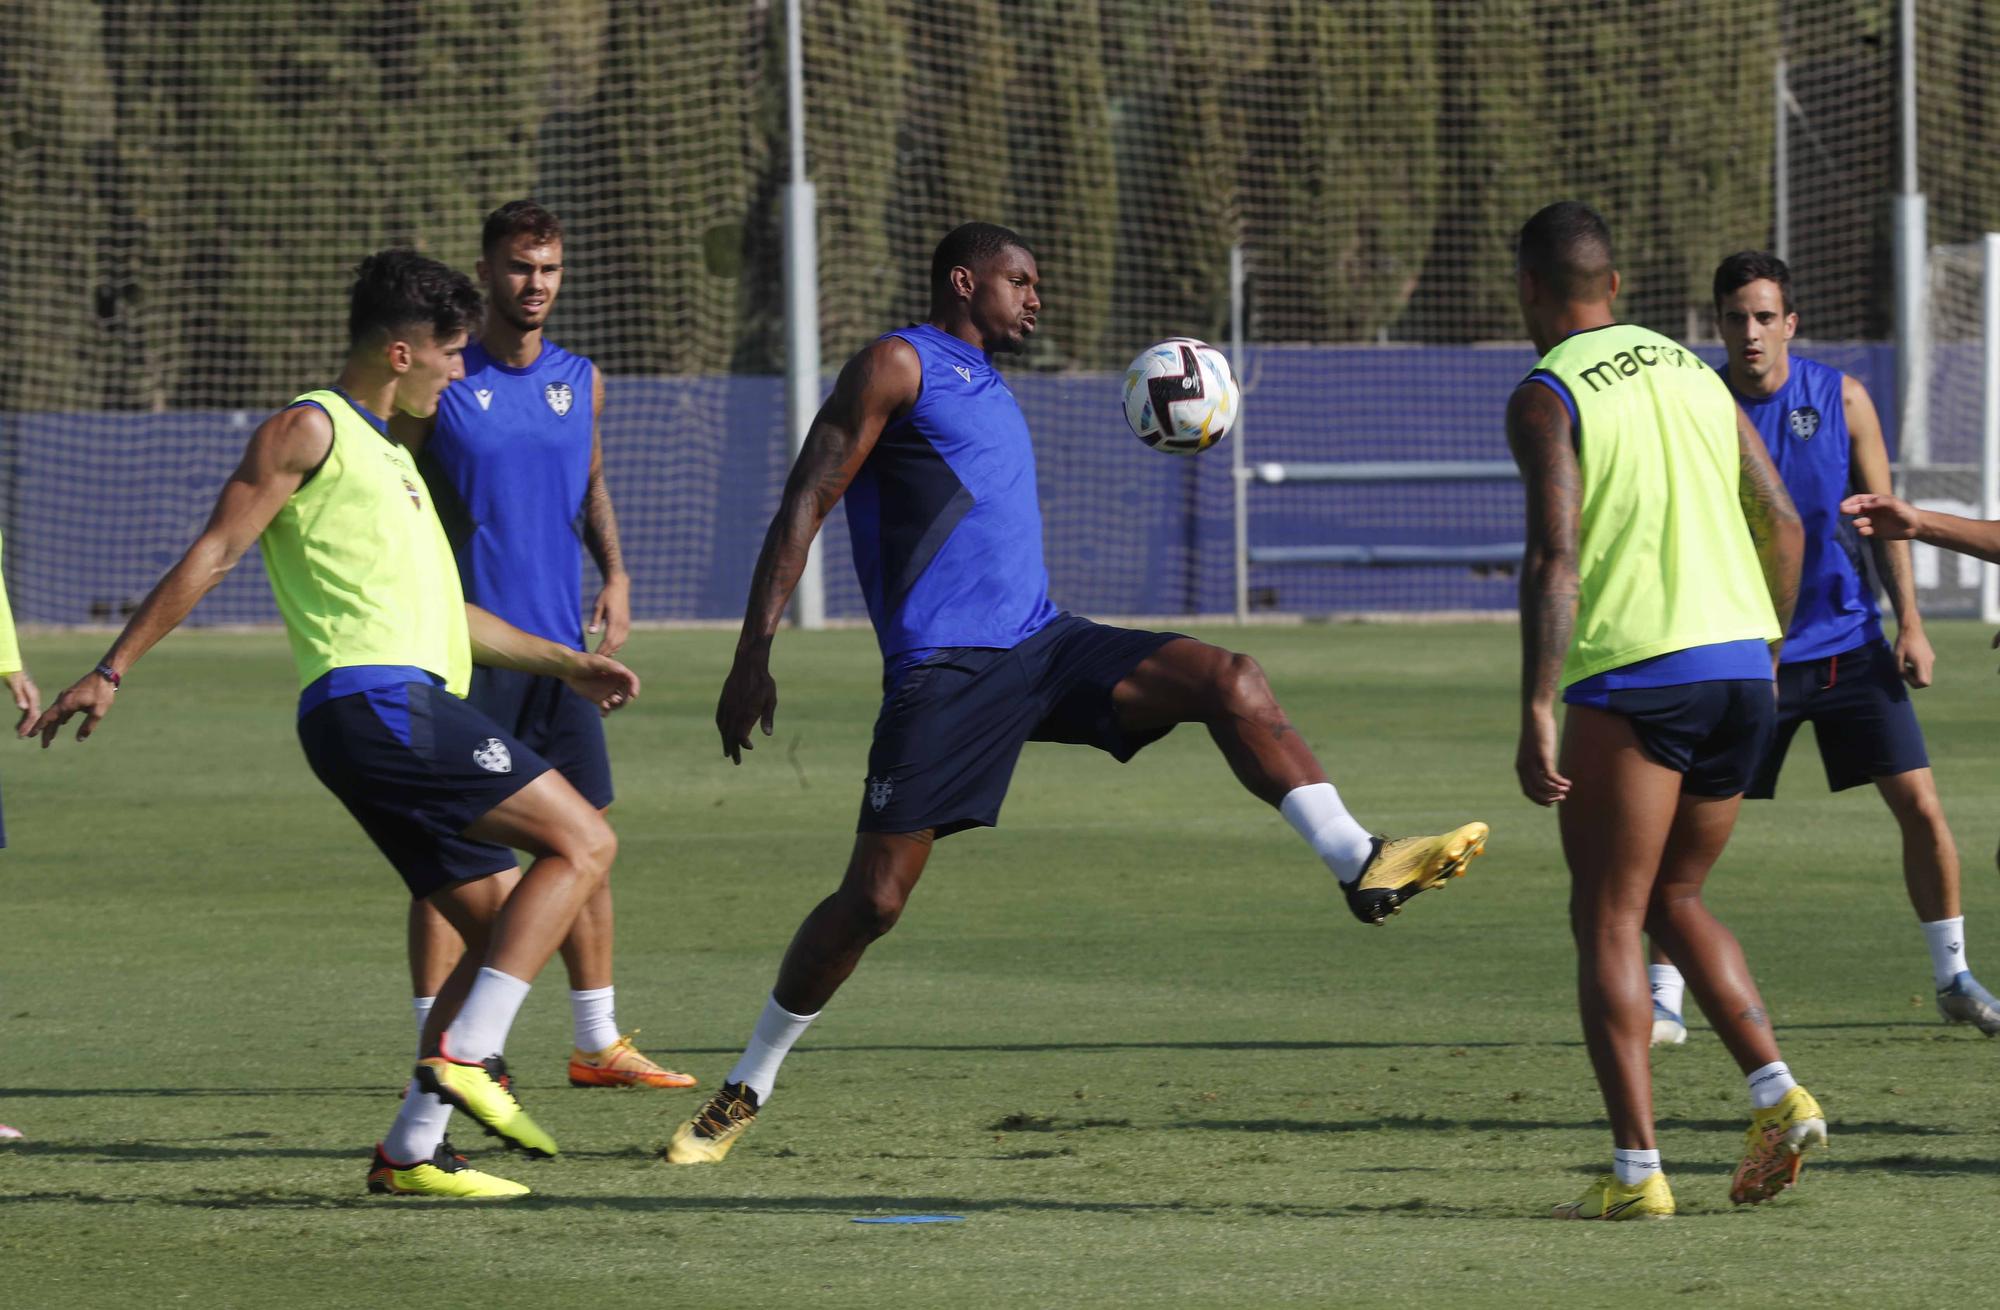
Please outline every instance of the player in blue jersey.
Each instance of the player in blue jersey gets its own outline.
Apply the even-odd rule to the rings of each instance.
[[[630,588],[603,466],[599,427],[604,405],[604,378],[591,362],[546,339],[545,327],[563,282],[563,229],[553,211],[521,199],[496,208],[485,221],[477,272],[489,305],[479,338],[464,351],[465,376],[444,391],[433,421],[403,416],[394,427],[399,440],[421,452],[421,465],[452,541],[467,599],[528,632],[577,650],[585,648],[580,556],[587,547],[603,579],[587,631],[603,633],[598,652],[617,653],[630,631]],[[567,1073],[572,1086],[691,1087],[696,1079],[662,1067],[639,1052],[617,1025],[612,974],[614,913],[608,879],[586,906],[560,950],[569,976],[574,1042]],[[479,665],[467,700],[540,754],[601,812],[614,800],[610,766],[599,710],[557,678]],[[437,910],[422,898],[411,901],[408,935],[414,1011],[420,1032],[433,1000],[464,950],[463,941]]]
[[[1356,917],[1379,924],[1411,897],[1460,873],[1485,844],[1487,825],[1473,822],[1441,836],[1382,841],[1355,822],[1251,659],[1177,634],[1106,627],[1060,611],[1049,601],[1033,453],[1025,420],[992,356],[1022,350],[1040,315],[1036,258],[1017,234],[991,223],[969,223],[947,234],[934,253],[928,321],[889,333],[850,359],[811,428],[757,562],[737,652],[716,710],[724,753],[739,764],[757,724],[769,735],[778,698],[768,665],[773,638],[819,526],[844,495],[857,570],[885,663],[883,691],[852,855],[839,888],[813,909],[795,935],[747,1048],[718,1093],[672,1137],[667,1159],[682,1164],[720,1161],[768,1099],[782,1059],[874,942],[897,922],[938,838],[996,821],[1019,753],[1029,739],[1093,746],[1123,762],[1182,722],[1203,723],[1246,789],[1280,810],[1340,879]]]
[[[1811,722],[1829,786],[1837,791],[1873,782],[1900,828],[1904,882],[1931,956],[1938,1008],[1948,1022],[1973,1024],[1990,1037],[2000,1032],[2000,1006],[1968,969],[1958,860],[1908,690],[1932,681],[1934,656],[1919,614],[1907,540],[1873,539],[1873,560],[1896,617],[1896,638],[1886,639],[1858,534],[1839,513],[1842,499],[1856,493],[1890,494],[1891,472],[1881,426],[1868,392],[1858,380],[1789,349],[1798,325],[1786,262],[1767,252],[1745,251],[1724,258],[1714,274],[1713,291],[1720,334],[1728,348],[1727,381],[1738,402],[1759,430],[1802,517],[1807,537],[1800,592],[1778,671],[1780,703],[1776,734],[1746,795],[1771,798],[1789,745],[1800,724]],[[1654,1044],[1683,1042],[1680,975],[1656,948],[1651,971],[1655,998]]]

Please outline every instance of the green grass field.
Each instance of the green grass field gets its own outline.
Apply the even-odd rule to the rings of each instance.
[[[1663,1148],[1682,1214],[1666,1225],[1561,1225],[1540,1217],[1606,1167],[1610,1141],[1577,1034],[1555,820],[1518,797],[1512,775],[1516,636],[1512,627],[1306,627],[1207,634],[1256,655],[1363,822],[1394,833],[1487,818],[1494,839],[1472,876],[1376,930],[1352,922],[1325,873],[1277,818],[1237,790],[1203,733],[1184,729],[1125,768],[1079,748],[1029,747],[1000,827],[944,842],[901,927],[881,943],[789,1062],[767,1114],[722,1168],[670,1169],[655,1157],[701,1093],[574,1091],[562,1081],[569,1026],[559,963],[544,975],[508,1045],[524,1100],[566,1148],[557,1162],[479,1159],[537,1189],[528,1201],[481,1209],[365,1196],[366,1151],[391,1119],[413,1041],[402,961],[401,884],[305,767],[292,732],[289,660],[276,635],[175,635],[136,669],[98,737],[3,757],[9,849],[0,859],[0,1117],[30,1137],[0,1151],[0,1301],[16,1306],[770,1306],[1430,1304],[1906,1304],[1984,1300],[2000,1152],[1999,1046],[1936,1022],[1924,947],[1901,891],[1895,832],[1872,794],[1829,795],[1802,737],[1780,801],[1751,808],[1712,883],[1712,900],[1746,943],[1792,1065],[1828,1108],[1834,1140],[1795,1192],[1758,1211],[1733,1212],[1724,1195],[1748,1110],[1740,1078],[1705,1027],[1656,1061]],[[619,780],[619,1013],[645,1046],[715,1085],[734,1059],[798,918],[838,877],[859,798],[878,667],[866,632],[781,639],[779,732],[738,770],[721,760],[710,717],[731,641],[720,633],[642,633],[627,651],[646,692],[611,728]],[[1939,624],[1942,679],[1920,702],[1966,862],[1971,962],[2000,983],[2000,891],[1992,868],[1995,663],[1982,628]],[[31,638],[27,653],[50,695],[96,659],[103,637]],[[852,1217],[914,1211],[967,1216],[940,1227],[858,1227]]]

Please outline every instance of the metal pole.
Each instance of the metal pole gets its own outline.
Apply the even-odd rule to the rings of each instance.
[[[786,0],[788,126],[790,150],[790,179],[785,189],[783,210],[787,348],[786,386],[789,451],[795,462],[819,406],[821,386],[816,258],[816,195],[806,171],[805,102],[801,0]],[[822,554],[815,543],[809,554],[794,594],[792,618],[803,629],[822,629],[826,622]]]
[[[1244,406],[1240,406],[1236,424],[1230,440],[1233,494],[1234,564],[1234,597],[1236,622],[1240,625],[1248,621],[1248,497],[1249,473],[1244,442]],[[1231,247],[1229,273],[1230,297],[1231,364],[1240,390],[1245,374],[1244,323],[1245,267],[1241,243]]]
[[[1780,53],[1774,64],[1774,159],[1773,163],[1774,219],[1773,251],[1782,260],[1789,259],[1790,215],[1789,104],[1786,58]]]
[[[1915,0],[1900,0],[1899,61],[1902,186],[1894,201],[1893,229],[1896,294],[1895,338],[1897,366],[1900,462],[1907,467],[1927,467],[1931,461],[1928,433],[1928,254],[1926,201],[1919,189],[1916,110]]]
[[[1981,514],[1986,520],[2000,518],[2000,233],[1986,233],[1983,239],[1982,300],[1982,405]],[[1989,623],[2000,622],[2000,567],[1988,562],[1981,571],[1981,607],[1983,620]]]

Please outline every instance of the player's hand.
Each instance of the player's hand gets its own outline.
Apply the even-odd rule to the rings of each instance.
[[[1893,649],[1898,670],[1905,681],[1913,688],[1924,688],[1932,684],[1935,660],[1934,651],[1922,627],[1918,626],[1908,629],[1900,628]]]
[[[628,640],[630,628],[630,575],[619,573],[606,580],[597,597],[587,630],[589,634],[604,633],[596,651],[606,656],[616,654]]]
[[[1570,780],[1561,774],[1556,765],[1558,751],[1555,719],[1552,711],[1537,711],[1523,727],[1517,750],[1516,771],[1523,794],[1537,805],[1549,806],[1563,800],[1571,788]]]
[[[626,706],[639,695],[640,683],[639,677],[623,664],[607,655],[584,652],[577,652],[562,679],[567,685],[597,706],[602,714],[607,715]]]
[[[1877,537],[1884,540],[1907,540],[1916,538],[1923,518],[1922,512],[1901,498],[1871,493],[1863,493],[1848,497],[1839,504],[1840,512],[1853,518],[1855,528],[1863,537]]]
[[[75,735],[78,741],[89,739],[114,703],[116,688],[93,670],[61,693],[27,728],[24,736],[40,735],[43,749],[50,745],[63,725],[71,718],[80,713],[86,716]]]
[[[32,736],[34,723],[42,709],[40,693],[30,674],[24,669],[3,676],[16,708],[21,712],[16,729],[17,737],[25,739]]]
[[[769,672],[767,653],[739,651],[724,684],[716,711],[716,723],[721,736],[723,753],[740,766],[742,751],[754,749],[751,737],[752,725],[761,723],[762,733],[768,737],[773,733],[775,711],[778,700],[774,681]]]

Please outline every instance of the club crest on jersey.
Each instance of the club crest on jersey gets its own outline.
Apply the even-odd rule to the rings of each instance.
[[[1815,407],[1807,406],[1793,409],[1787,414],[1787,424],[1791,433],[1801,441],[1810,440],[1819,429],[1821,418],[1819,412]]]
[[[889,778],[871,778],[867,779],[867,796],[869,804],[875,812],[880,813],[891,799],[893,784]]]
[[[547,383],[544,389],[545,400],[553,412],[559,416],[566,416],[572,406],[574,397],[572,389],[568,383],[560,381]]]
[[[473,750],[473,760],[480,767],[488,772],[500,774],[510,773],[512,766],[511,753],[506,744],[497,738],[488,737]]]
[[[418,488],[406,474],[402,478],[403,485],[415,508],[421,511],[423,504]]]

